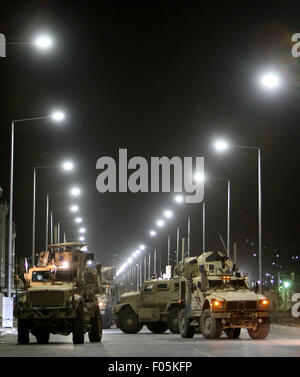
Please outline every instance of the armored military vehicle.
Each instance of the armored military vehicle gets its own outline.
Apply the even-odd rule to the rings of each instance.
[[[180,301],[181,309],[178,317],[180,334],[184,338],[192,338],[196,330],[201,333],[206,339],[218,339],[224,330],[228,338],[238,338],[240,334],[241,328],[247,328],[250,337],[257,339],[262,339],[266,338],[269,332],[270,325],[269,318],[269,307],[270,301],[264,296],[255,292],[251,291],[246,278],[238,270],[238,266],[234,264],[223,252],[207,252],[198,257],[192,258],[188,258],[181,264],[180,291]]]
[[[178,280],[174,279],[167,280],[159,279],[153,279],[144,282],[139,292],[131,292],[121,295],[119,304],[115,306],[114,313],[117,318],[117,326],[125,333],[135,334],[139,332],[144,324],[152,333],[163,333],[168,329],[173,333],[178,333],[178,316],[179,304],[178,300],[179,286]]]
[[[101,342],[102,328],[101,317],[96,295],[101,292],[100,274],[88,265],[88,261],[93,259],[93,255],[82,250],[87,244],[71,243],[57,244],[48,247],[55,252],[44,252],[39,261],[39,266],[31,268],[25,275],[26,287],[26,293],[21,298],[16,309],[16,313],[18,320],[18,344],[29,344],[29,333],[35,336],[38,343],[44,344],[49,342],[50,333],[65,335],[73,334],[73,344],[84,344],[84,336],[87,331],[90,342]]]
[[[116,270],[114,267],[101,267],[101,273],[102,293],[96,295],[101,313],[102,321],[103,328],[106,329],[110,328],[115,322],[116,320],[115,316],[113,312],[115,305],[119,302],[118,293],[118,287],[115,280]]]

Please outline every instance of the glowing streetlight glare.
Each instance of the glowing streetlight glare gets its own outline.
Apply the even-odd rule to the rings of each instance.
[[[224,140],[219,140],[214,143],[215,150],[216,149],[218,151],[226,151],[224,150],[228,149],[228,143]]]
[[[279,86],[280,81],[279,77],[276,73],[270,72],[268,73],[264,73],[266,74],[262,75],[260,80],[263,87],[267,89],[273,89]]]
[[[140,250],[145,250],[145,244],[144,246],[143,244],[139,246]]]
[[[83,242],[84,240],[85,242],[85,238],[86,237],[83,236],[79,237],[79,241]]]
[[[75,219],[75,222],[79,224],[80,222],[81,224],[83,220],[81,219],[83,218],[78,217]]]
[[[131,256],[127,261],[128,264],[131,264],[133,260],[133,259]]]
[[[86,231],[86,229],[84,228],[80,228],[79,231],[79,233],[84,234]]]
[[[152,237],[156,236],[157,232],[156,234],[156,231],[152,230],[151,229],[150,234]]]
[[[34,42],[35,46],[39,48],[40,49],[46,49],[50,48],[53,44],[53,43],[52,39],[48,36],[45,35],[41,35],[36,38]]]
[[[164,216],[167,218],[171,218],[173,216],[173,212],[171,210],[167,210],[164,212]]]
[[[70,207],[70,211],[76,213],[74,212],[78,212],[79,208],[77,205],[73,205]]]
[[[57,112],[53,112],[51,116],[51,117],[53,120],[58,122],[64,120],[65,116],[65,114],[64,113],[60,111],[55,111]]]
[[[194,177],[196,182],[199,183],[201,183],[205,181],[205,177],[203,173],[196,173]]]
[[[80,189],[76,187],[75,187],[70,190],[70,194],[73,196],[78,196],[80,193]]]
[[[164,222],[164,221],[159,219],[156,223],[158,225],[156,226],[163,227],[165,223]]]
[[[179,195],[175,196],[175,201],[178,203],[183,203],[184,201],[184,197],[182,195]]]
[[[62,164],[62,168],[66,171],[70,171],[73,170],[74,166],[74,164],[72,162],[68,161],[67,161]]]

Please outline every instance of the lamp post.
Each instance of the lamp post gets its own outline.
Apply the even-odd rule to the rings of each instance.
[[[232,145],[229,147],[241,149],[255,150],[257,153],[257,163],[258,185],[258,246],[258,250],[259,258],[258,256],[259,264],[259,282],[260,280],[259,288],[259,292],[262,293],[262,197],[261,174],[261,151],[259,147],[253,147],[236,145]],[[224,151],[230,146],[225,141],[221,140],[215,143],[215,148],[219,151]]]
[[[10,178],[10,192],[9,215],[9,238],[8,261],[8,297],[11,297],[12,279],[12,255],[13,233],[13,210],[14,196],[13,198],[14,188],[13,186],[14,182],[14,142],[15,124],[39,120],[48,119],[52,119],[56,121],[60,121],[64,119],[64,114],[60,112],[56,112],[49,116],[35,117],[13,120],[11,126],[11,155]]]

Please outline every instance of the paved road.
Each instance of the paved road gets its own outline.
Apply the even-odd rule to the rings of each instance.
[[[272,327],[269,337],[265,340],[261,341],[250,339],[246,331],[242,331],[240,339],[234,340],[229,340],[225,336],[218,340],[206,340],[200,335],[195,335],[193,339],[183,339],[178,335],[167,333],[159,335],[153,334],[145,330],[136,335],[129,335],[123,334],[119,329],[104,330],[102,342],[97,344],[90,344],[87,339],[85,345],[73,345],[71,336],[66,337],[52,334],[48,345],[38,345],[34,337],[30,339],[30,344],[26,346],[16,344],[16,335],[5,335],[0,338],[0,356],[50,356],[54,357],[62,356],[121,357],[143,357],[147,356],[158,357],[179,357],[190,356],[188,357],[206,356],[210,357],[215,356],[289,356],[300,357],[300,329]]]

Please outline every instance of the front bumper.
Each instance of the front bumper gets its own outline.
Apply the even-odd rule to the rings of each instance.
[[[29,319],[34,320],[45,319],[52,320],[70,318],[75,318],[76,314],[74,309],[71,307],[68,306],[64,307],[24,307],[17,310],[16,315],[18,319]]]
[[[238,313],[230,312],[221,313],[219,312],[213,312],[212,315],[213,318],[221,319],[223,328],[255,328],[257,325],[259,320],[263,320],[264,319],[269,318],[269,311],[261,311],[259,312],[242,312],[244,313],[236,312]]]

